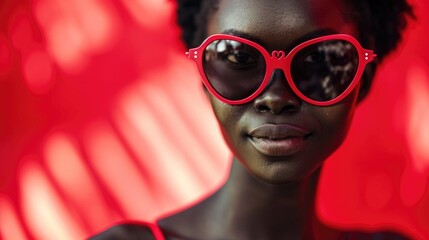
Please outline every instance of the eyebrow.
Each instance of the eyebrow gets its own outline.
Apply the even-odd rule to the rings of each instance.
[[[324,36],[334,34],[338,34],[338,32],[331,28],[322,28],[324,29],[320,29],[313,31],[312,31],[301,36],[295,40],[294,41],[293,40],[291,45],[295,46],[303,42],[310,40],[310,39]]]
[[[260,41],[262,40],[245,32],[234,29],[230,28],[232,29],[228,29],[222,32],[223,34],[227,34],[235,36],[244,38],[250,40],[254,42],[260,43],[264,41]]]
[[[288,47],[282,50],[290,50],[301,43],[311,39],[313,38],[334,34],[338,34],[338,32],[333,29],[329,28],[322,28],[324,29],[319,29],[305,34],[292,41],[291,42]],[[264,46],[264,41],[259,38],[245,32],[235,29],[230,28],[222,32],[223,34],[227,34],[239,37],[245,38],[252,41]]]

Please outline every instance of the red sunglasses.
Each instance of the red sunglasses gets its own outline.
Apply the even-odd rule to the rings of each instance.
[[[209,92],[225,103],[234,105],[247,103],[257,97],[269,83],[274,70],[279,69],[283,70],[287,81],[294,93],[303,100],[311,104],[322,106],[332,105],[339,102],[350,93],[359,82],[366,65],[376,57],[372,50],[364,49],[354,37],[344,34],[336,34],[319,37],[303,42],[291,50],[287,55],[281,50],[274,51],[270,54],[260,45],[247,39],[227,34],[216,34],[207,38],[199,47],[191,49],[186,53],[197,65],[203,81]]]

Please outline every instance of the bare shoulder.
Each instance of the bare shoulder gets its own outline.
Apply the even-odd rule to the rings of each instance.
[[[123,224],[116,225],[92,237],[88,238],[90,240],[115,240],[119,239],[136,240],[155,240],[155,237],[151,229],[147,224],[141,223],[125,223]]]
[[[219,219],[224,217],[219,215],[220,213],[215,214],[212,205],[215,200],[216,194],[206,199],[178,212],[173,213],[175,214],[165,216],[157,221],[167,239],[201,239],[201,236],[204,236],[204,239],[219,239],[220,232],[216,230],[217,229],[215,222],[220,222],[213,219]]]
[[[210,218],[204,215],[205,211],[200,206],[196,206],[191,208],[167,217],[158,220],[158,224],[168,239],[197,239],[197,236],[208,236],[207,227],[207,222]]]

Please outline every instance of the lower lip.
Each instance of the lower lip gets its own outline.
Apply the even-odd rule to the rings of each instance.
[[[272,156],[286,156],[291,155],[301,150],[304,146],[307,138],[305,137],[297,137],[281,139],[273,139],[259,138],[251,137],[251,142],[256,149],[260,152],[265,155]]]

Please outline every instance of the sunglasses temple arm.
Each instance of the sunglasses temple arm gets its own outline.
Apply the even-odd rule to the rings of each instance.
[[[197,49],[193,48],[194,49],[190,49],[186,52],[185,53],[185,54],[189,60],[190,59],[196,60],[198,57],[198,53]]]
[[[373,61],[375,58],[376,60],[377,55],[378,54],[376,54],[371,50],[364,49],[364,57],[363,55],[364,59],[362,60],[367,63]]]

